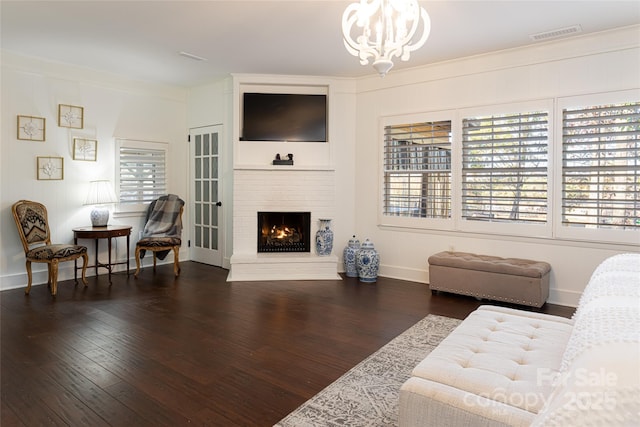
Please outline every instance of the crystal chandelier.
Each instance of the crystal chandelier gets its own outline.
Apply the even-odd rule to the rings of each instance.
[[[350,4],[343,13],[342,26],[345,47],[349,53],[360,58],[360,64],[365,65],[372,61],[375,69],[383,78],[393,66],[392,57],[399,57],[403,61],[408,61],[411,52],[423,46],[430,33],[430,18],[424,8],[420,7],[417,0],[362,0]],[[413,39],[422,23],[422,33],[419,39],[412,43]],[[355,32],[356,38],[352,37]]]

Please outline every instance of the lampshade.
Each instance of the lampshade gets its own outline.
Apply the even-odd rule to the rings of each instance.
[[[95,207],[91,213],[92,226],[106,226],[109,218],[109,212],[108,208],[100,205],[115,203],[117,200],[116,196],[109,180],[98,180],[90,182],[89,190],[84,205],[95,205]]]
[[[417,0],[360,0],[359,2],[350,4],[343,13],[342,26],[345,47],[349,53],[360,58],[360,64],[365,65],[372,61],[372,65],[382,78],[393,66],[392,57],[399,57],[403,61],[408,61],[411,52],[423,46],[429,35],[431,26],[429,16],[424,8],[420,7]],[[415,37],[422,26],[422,32],[419,38]]]

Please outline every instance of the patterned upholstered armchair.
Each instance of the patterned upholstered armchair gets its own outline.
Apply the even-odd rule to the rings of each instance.
[[[181,244],[182,216],[184,209],[184,201],[174,194],[161,197],[153,201],[148,208],[146,224],[143,230],[142,237],[137,243],[135,252],[136,264],[136,271],[133,277],[137,278],[140,270],[140,263],[147,250],[153,252],[153,267],[155,272],[156,266],[156,258],[163,260],[171,250],[174,254],[174,273],[177,278],[180,272],[179,259],[179,251]]]
[[[60,262],[75,260],[79,258],[83,258],[82,273],[83,284],[87,287],[86,270],[88,262],[87,247],[69,244],[52,244],[50,234],[47,212],[45,206],[37,202],[25,200],[20,200],[12,206],[13,215],[22,243],[26,259],[26,268],[28,276],[28,283],[25,293],[29,294],[32,284],[32,273],[31,266],[32,262],[48,264],[48,282],[52,296],[57,294],[57,282],[58,266]]]

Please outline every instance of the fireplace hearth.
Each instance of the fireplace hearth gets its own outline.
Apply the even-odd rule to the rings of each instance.
[[[310,212],[258,212],[257,225],[257,253],[276,253],[281,252],[285,253],[294,252],[310,252]]]

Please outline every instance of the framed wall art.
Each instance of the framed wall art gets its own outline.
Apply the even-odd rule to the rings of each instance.
[[[19,140],[44,141],[46,129],[45,127],[46,123],[46,118],[22,115],[17,115],[17,137]]]
[[[64,161],[63,157],[51,157],[37,156],[37,180],[63,180],[64,176]]]
[[[63,127],[82,129],[83,127],[83,107],[63,104],[59,104],[58,113],[58,126]]]
[[[88,139],[82,138],[73,138],[73,160],[92,161],[97,161],[97,140]]]

